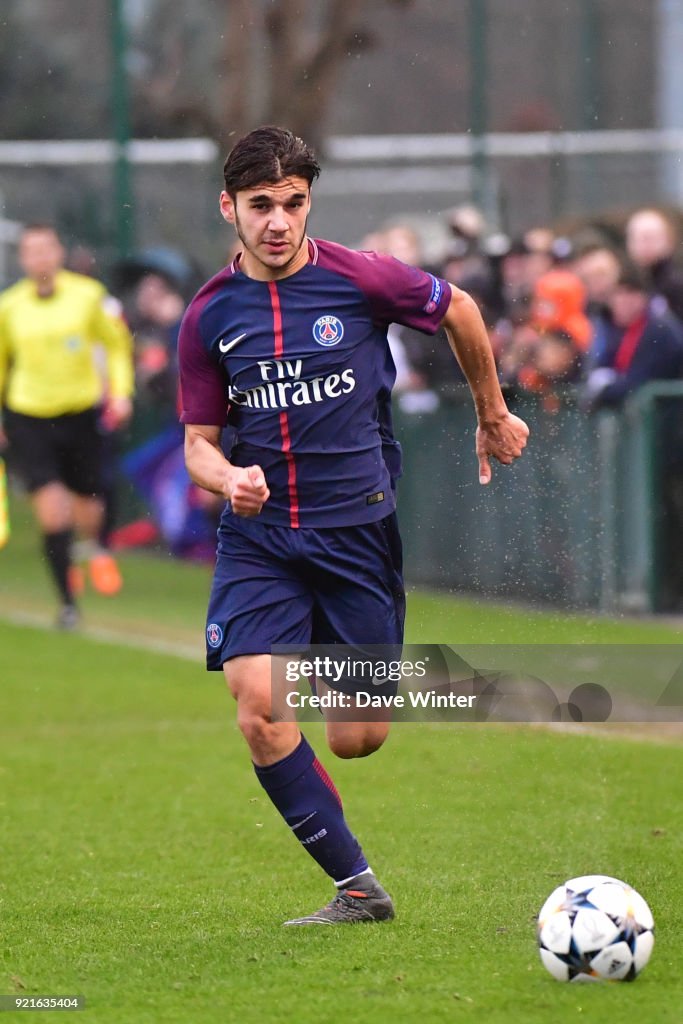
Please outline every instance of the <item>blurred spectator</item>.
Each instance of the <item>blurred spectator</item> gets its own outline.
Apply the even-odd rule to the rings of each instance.
[[[643,208],[631,215],[626,226],[626,248],[629,259],[645,273],[647,285],[652,294],[664,296],[671,310],[679,319],[683,320],[683,272],[674,260],[679,241],[678,233],[673,221],[662,212],[652,208]]]
[[[581,367],[581,359],[574,339],[571,335],[558,331],[543,335],[534,353],[533,367],[538,377],[540,388],[544,390],[552,385],[574,383],[578,379]]]
[[[556,245],[558,240],[551,229],[544,227],[536,227],[524,232],[523,241],[527,251],[526,272],[528,282],[531,289],[540,276],[548,272],[555,264],[557,256]]]
[[[595,369],[590,372],[583,392],[583,404],[590,411],[606,406],[617,406],[628,395],[648,381],[679,378],[683,372],[683,327],[659,298],[651,299],[644,273],[636,267],[624,267],[609,301],[614,329]]]
[[[379,239],[381,247],[380,251],[390,255],[404,263],[411,266],[422,266],[422,251],[420,239],[414,228],[407,224],[396,223],[386,227],[381,233]]]
[[[561,332],[552,332],[539,336],[537,343],[532,349],[527,363],[521,370],[518,377],[518,385],[525,390],[537,393],[542,398],[542,407],[546,413],[556,414],[561,406],[559,391],[565,386],[576,383],[581,373],[582,365],[581,356],[572,337]]]
[[[585,352],[589,347],[592,339],[593,329],[585,312],[586,290],[579,277],[567,269],[553,269],[539,277],[534,284],[530,315],[530,323],[541,332],[563,332],[571,337],[580,351]]]
[[[204,279],[203,271],[181,251],[163,246],[154,246],[140,250],[132,257],[116,263],[111,272],[113,284],[117,294],[124,296],[126,302],[144,275],[151,273],[159,275],[187,299],[193,295]]]
[[[527,261],[529,254],[529,249],[522,238],[517,238],[510,242],[497,264],[499,276],[499,284],[504,314],[512,325],[524,323],[528,320],[532,284],[528,270]]]
[[[160,413],[167,412],[169,423],[176,420],[177,374],[176,350],[178,333],[185,307],[184,299],[166,278],[156,273],[149,273],[140,278],[135,291],[131,321],[135,334],[135,350],[136,378],[141,400],[152,402]]]
[[[575,339],[569,334],[558,329],[541,331],[528,324],[517,326],[513,331],[511,338],[502,350],[499,360],[500,376],[504,384],[540,394],[546,397],[554,396],[559,386],[576,383],[581,376],[583,357]],[[556,405],[554,399],[544,405],[550,411],[555,411]]]
[[[446,216],[449,229],[454,237],[463,241],[472,252],[481,249],[481,242],[484,236],[486,225],[483,214],[476,206],[469,204],[462,204],[448,211]]]
[[[447,248],[443,264],[439,271],[449,281],[459,286],[463,278],[489,272],[483,244],[485,221],[482,213],[474,206],[466,204],[458,206],[447,212],[447,225],[452,238]]]
[[[583,366],[583,359],[592,338],[592,327],[584,312],[585,289],[577,275],[565,269],[557,268],[546,272],[537,279],[534,285],[528,321],[512,325],[510,337],[503,345],[499,357],[501,378],[507,384],[543,394],[547,411],[556,411],[556,390],[559,386],[577,382]]]
[[[610,344],[610,339],[614,331],[610,300],[620,276],[622,267],[622,257],[614,250],[603,245],[597,245],[583,251],[574,261],[574,270],[582,281],[586,290],[586,311],[593,329],[593,337],[586,362],[587,369],[602,365]]]
[[[573,263],[573,269],[584,285],[586,296],[586,311],[589,315],[603,312],[619,279],[622,263],[622,259],[616,251],[606,246],[599,245],[588,248],[576,256]]]
[[[501,380],[506,386],[516,386],[520,384],[520,379],[526,367],[532,365],[534,356],[534,351],[540,340],[540,333],[530,326],[528,322],[513,326],[510,333],[505,339],[498,358],[498,363]]]

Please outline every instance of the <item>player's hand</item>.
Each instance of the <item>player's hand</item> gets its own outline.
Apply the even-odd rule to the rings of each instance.
[[[479,482],[483,485],[490,483],[492,474],[490,462],[491,456],[502,464],[509,465],[521,455],[526,444],[529,433],[528,427],[522,419],[506,411],[502,416],[490,421],[480,421],[476,433],[476,452],[479,464]]]
[[[270,496],[263,471],[260,466],[255,465],[247,468],[237,467],[232,467],[228,480],[228,499],[235,514],[245,517],[251,517],[259,515],[263,506]]]
[[[133,408],[131,398],[118,397],[120,398],[108,398],[102,414],[102,423],[105,429],[111,432],[119,429],[125,425],[131,418]]]

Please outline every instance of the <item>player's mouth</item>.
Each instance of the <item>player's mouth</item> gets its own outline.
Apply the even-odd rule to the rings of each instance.
[[[285,240],[275,239],[266,239],[263,243],[268,251],[272,254],[281,254],[289,247],[289,243]]]

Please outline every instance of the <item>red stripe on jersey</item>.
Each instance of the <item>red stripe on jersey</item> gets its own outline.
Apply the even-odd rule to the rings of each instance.
[[[281,410],[280,417],[280,427],[282,442],[282,449],[287,463],[288,475],[288,488],[290,504],[290,526],[297,529],[300,525],[299,518],[299,504],[295,460],[292,451],[287,412]],[[272,281],[268,283],[273,314],[274,344],[274,359],[282,358],[284,350],[281,307],[276,283]]]
[[[280,427],[282,439],[282,448],[287,462],[288,474],[288,487],[290,503],[290,527],[297,528],[300,526],[299,517],[299,506],[296,473],[296,466],[294,457],[291,451],[291,442],[290,438],[287,413],[283,410],[280,414]]]

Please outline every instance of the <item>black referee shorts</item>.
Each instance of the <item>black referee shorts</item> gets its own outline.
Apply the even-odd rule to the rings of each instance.
[[[49,418],[29,416],[5,409],[3,415],[3,424],[9,443],[8,461],[10,466],[23,480],[27,489],[31,493],[50,483],[61,482],[70,490],[79,495],[93,496],[102,494],[102,437],[99,426],[99,410],[94,407],[81,412]]]

